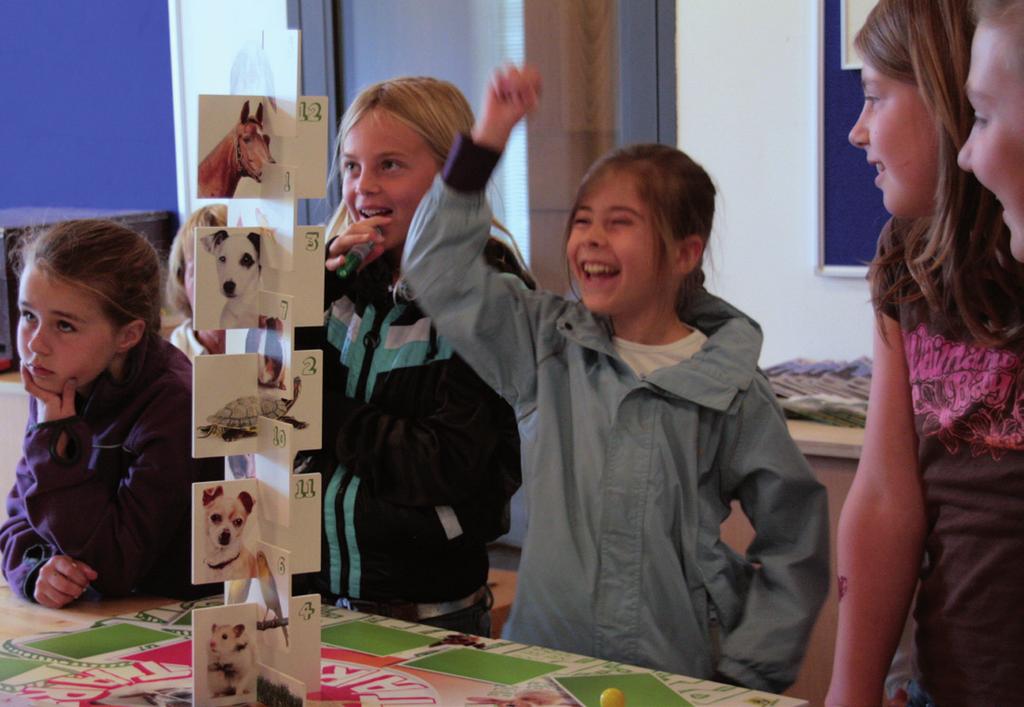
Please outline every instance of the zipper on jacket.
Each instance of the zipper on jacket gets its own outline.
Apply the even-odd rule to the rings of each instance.
[[[368,402],[365,398],[365,393],[370,372],[373,367],[373,359],[376,349],[380,344],[380,332],[385,316],[375,316],[373,324],[370,331],[364,335],[362,340],[364,351],[361,367],[355,393],[354,398],[361,401]]]

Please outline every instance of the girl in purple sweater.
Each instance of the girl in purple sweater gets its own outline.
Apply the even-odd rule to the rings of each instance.
[[[50,608],[60,608],[89,590],[102,596],[124,595],[137,590],[164,596],[184,596],[194,593],[189,580],[189,515],[191,482],[218,478],[219,465],[191,459],[191,368],[185,356],[160,338],[160,268],[156,252],[144,238],[115,223],[98,219],[65,222],[22,241],[13,263],[20,279],[18,341],[22,380],[31,400],[23,452],[7,503],[8,518],[0,529],[4,575],[16,593]]]

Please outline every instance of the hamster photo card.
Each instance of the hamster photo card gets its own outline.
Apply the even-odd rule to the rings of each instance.
[[[200,458],[252,453],[257,450],[258,419],[263,409],[257,391],[257,354],[221,354],[196,356],[193,368],[193,433],[192,457]]]
[[[328,123],[329,119],[328,98],[321,96],[301,96],[298,101],[296,133],[295,138],[282,138],[279,163],[296,166],[292,178],[292,185],[297,198],[322,199],[326,194],[328,159],[330,152],[328,144]]]
[[[261,518],[260,530],[261,540],[279,547],[288,548],[291,553],[290,560],[292,573],[297,574],[319,571],[321,563],[321,545],[322,511],[321,505],[322,479],[319,473],[291,474],[290,481],[290,523],[286,526],[270,522]]]
[[[296,396],[290,415],[295,419],[303,422],[305,426],[297,427],[293,433],[293,447],[296,452],[320,449],[322,442],[323,369],[323,351],[318,349],[294,351],[291,369],[294,373],[296,391],[301,391],[301,397]]]
[[[197,197],[204,199],[258,198],[265,169],[276,162],[274,151],[279,149],[276,139],[272,139],[268,119],[273,108],[266,97],[257,95],[199,95],[198,107]]]
[[[256,327],[258,322],[264,253],[267,245],[272,239],[263,228],[228,228],[204,227],[195,229],[195,288],[193,326],[197,329],[233,329]]]
[[[194,684],[193,705],[212,707],[255,703],[261,656],[256,636],[258,608],[255,604],[240,604],[193,610],[192,659]]]
[[[258,227],[271,232],[272,236],[268,239],[262,254],[262,266],[288,270],[292,269],[292,243],[295,231],[295,199],[294,192],[287,192],[273,198],[265,197],[258,199],[234,200],[228,201],[228,226],[241,228],[250,227]],[[274,172],[277,166],[271,165],[271,171]]]
[[[255,551],[260,541],[261,525],[258,518],[261,513],[258,480],[243,480],[196,483],[192,485],[192,584],[202,584],[248,578],[256,575]]]
[[[325,247],[323,226],[298,226],[293,244],[292,270],[282,270],[275,268],[266,268],[263,273],[264,287],[268,290],[292,295],[294,304],[293,319],[293,326],[323,326],[324,318],[324,303]]]
[[[290,481],[293,461],[295,456],[292,440],[293,427],[284,421],[267,417],[261,417],[258,424],[259,430],[259,447],[256,454],[256,477],[260,483],[259,491],[262,502],[261,519],[279,525],[286,526],[290,524]]]
[[[269,666],[304,683],[308,692],[319,690],[320,683],[320,660],[321,652],[320,615],[320,596],[315,594],[290,597],[288,611],[289,649],[285,651],[273,646],[264,649],[261,645],[264,665]]]

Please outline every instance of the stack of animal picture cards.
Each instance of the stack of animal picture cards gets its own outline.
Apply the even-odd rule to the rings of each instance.
[[[291,575],[320,569],[321,475],[293,473],[296,452],[319,448],[321,436],[322,351],[293,348],[296,326],[323,326],[324,228],[296,226],[296,198],[323,198],[326,183],[327,99],[298,96],[298,32],[263,33],[255,47],[250,41],[238,53],[265,75],[256,85],[266,92],[237,95],[200,95],[197,195],[228,201],[229,224],[223,228],[196,228],[194,260],[194,328],[226,330],[227,353],[194,358],[193,457],[226,457],[224,480],[193,485],[193,583],[224,582],[225,605],[193,612],[194,705],[227,705],[258,702],[261,695],[289,693],[294,704],[319,687],[320,625],[319,596],[291,596]]]

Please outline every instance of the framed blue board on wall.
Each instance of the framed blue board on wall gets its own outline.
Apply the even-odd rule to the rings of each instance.
[[[821,138],[820,217],[818,269],[821,274],[832,276],[863,277],[868,263],[874,255],[878,235],[888,216],[882,204],[882,194],[874,185],[875,169],[866,162],[864,151],[849,144],[848,135],[860,112],[863,103],[860,70],[842,67],[855,65],[855,57],[848,56],[847,47],[858,27],[852,23],[874,4],[874,0],[826,0],[822,14],[821,91]]]

